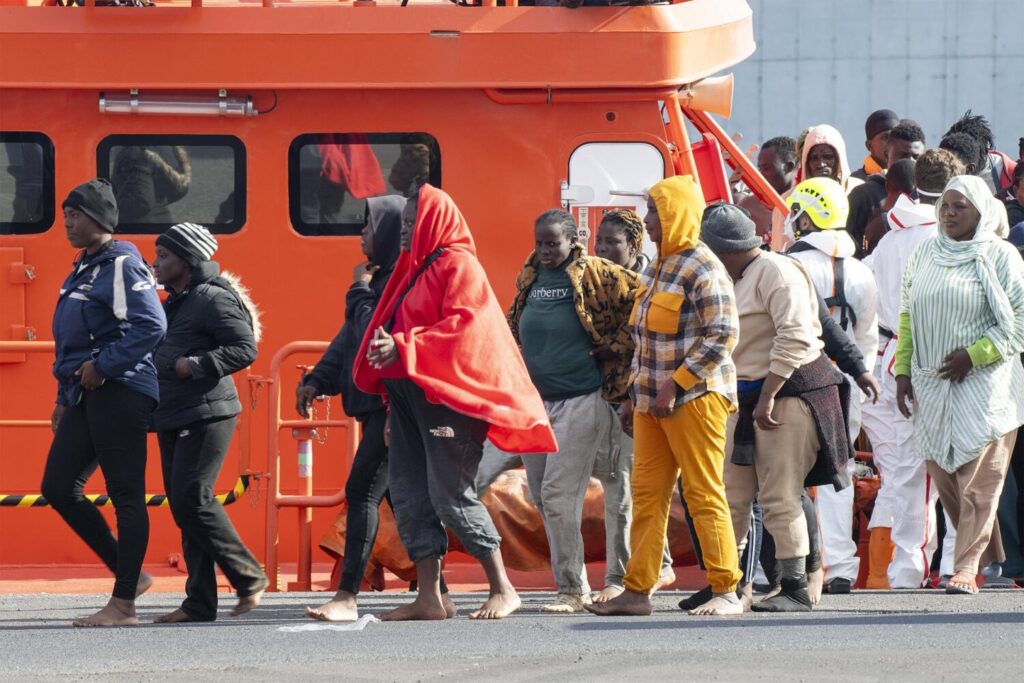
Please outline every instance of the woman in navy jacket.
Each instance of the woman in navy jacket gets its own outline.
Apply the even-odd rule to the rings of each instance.
[[[55,363],[52,370],[59,386],[51,423],[54,433],[41,488],[48,502],[116,575],[111,601],[97,613],[75,621],[74,626],[121,626],[137,624],[134,599],[150,587],[153,579],[141,571],[150,532],[145,500],[146,443],[149,420],[160,396],[152,353],[166,332],[166,322],[149,269],[134,245],[112,239],[119,215],[110,182],[98,178],[73,189],[62,205],[68,240],[73,247],[82,249],[61,290],[54,314]],[[115,507],[118,532],[116,540],[98,509],[83,496],[83,486],[98,466],[102,470],[109,495]]]

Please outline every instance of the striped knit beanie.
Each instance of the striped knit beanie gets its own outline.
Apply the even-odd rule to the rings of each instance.
[[[192,268],[202,262],[210,260],[218,247],[217,241],[207,228],[197,224],[185,222],[177,224],[162,233],[156,240],[156,244],[169,250],[187,262]]]

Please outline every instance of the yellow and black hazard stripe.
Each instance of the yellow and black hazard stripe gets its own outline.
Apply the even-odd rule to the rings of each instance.
[[[49,505],[45,498],[39,494],[8,495],[0,494],[0,507],[45,507]],[[230,492],[215,496],[222,505],[228,505],[240,499],[249,486],[249,475],[241,475]],[[167,496],[163,494],[146,494],[146,505],[152,507],[168,506]],[[113,502],[107,494],[89,494],[84,497],[97,506],[113,506]]]

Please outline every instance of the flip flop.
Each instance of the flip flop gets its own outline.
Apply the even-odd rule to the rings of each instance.
[[[977,595],[979,591],[977,587],[972,587],[968,584],[964,584],[950,580],[945,589],[945,594],[972,595]]]

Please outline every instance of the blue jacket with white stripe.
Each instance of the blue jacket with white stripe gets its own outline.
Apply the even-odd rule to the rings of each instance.
[[[111,240],[94,255],[81,253],[61,290],[54,314],[52,331],[55,342],[55,358],[53,373],[58,382],[57,403],[66,406],[78,404],[83,390],[75,373],[84,362],[91,359],[96,371],[108,381],[116,381],[159,401],[158,383],[152,353],[166,333],[166,318],[157,294],[155,279],[133,243]]]

